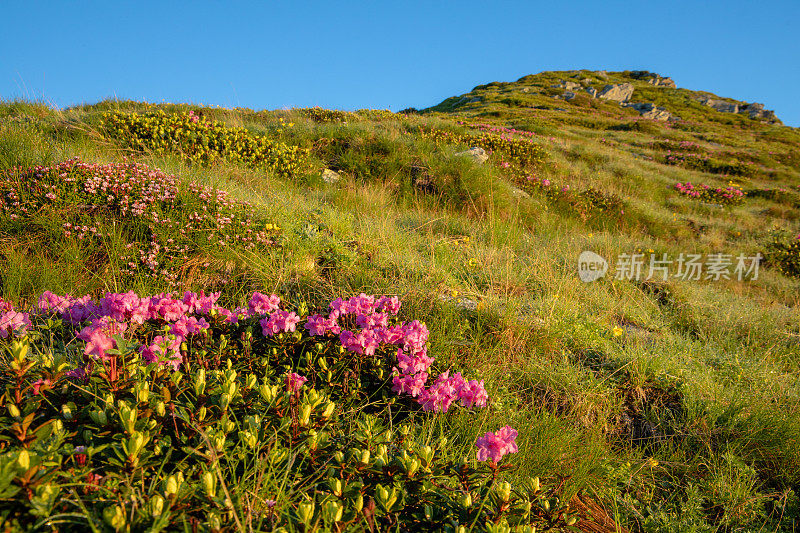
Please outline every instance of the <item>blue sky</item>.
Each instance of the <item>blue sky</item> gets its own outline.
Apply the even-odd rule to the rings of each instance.
[[[520,1],[326,2],[296,1],[268,2],[177,1],[97,2],[46,2],[6,0],[0,6],[0,98],[40,98],[59,106],[96,101],[109,97],[250,107],[260,109],[318,105],[338,109],[427,107],[485,82],[514,80],[543,70],[600,69],[608,70],[645,69],[672,76],[680,87],[710,91],[742,100],[763,102],[788,125],[800,126],[800,41],[797,37],[800,0],[730,1]]]

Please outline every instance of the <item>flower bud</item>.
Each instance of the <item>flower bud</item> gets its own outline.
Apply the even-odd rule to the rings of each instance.
[[[165,416],[166,411],[164,402],[163,401],[159,401],[156,405],[156,411],[157,415],[161,417]]]
[[[170,475],[167,479],[166,483],[165,492],[166,496],[168,497],[177,493],[179,489],[179,484],[177,479],[175,475]]]
[[[512,488],[510,483],[506,482],[502,482],[497,485],[495,489],[498,495],[503,502],[508,502],[510,498]]]
[[[462,497],[461,502],[462,507],[467,508],[471,507],[473,502],[471,493],[468,492]]]
[[[360,462],[363,464],[369,464],[370,458],[370,453],[369,449],[364,449],[361,451]]]
[[[14,418],[19,418],[21,415],[20,411],[16,405],[12,403],[8,403],[7,407],[8,407],[9,414]]]
[[[23,471],[27,471],[30,466],[30,457],[29,453],[26,449],[22,449],[19,453],[17,460],[18,465]]]
[[[205,419],[207,412],[207,408],[203,405],[198,411],[198,415],[197,417],[199,421],[203,421]]]
[[[116,530],[120,530],[125,526],[126,520],[125,514],[122,508],[117,505],[106,507],[103,512],[104,522]]]
[[[298,505],[297,513],[302,523],[308,525],[313,517],[314,509],[314,501],[308,501]]]
[[[308,425],[310,421],[311,410],[311,406],[305,403],[300,410],[299,417],[300,425],[304,426]]]
[[[216,495],[216,479],[212,472],[208,471],[203,474],[202,479],[202,483],[205,494],[209,497],[212,498]]]
[[[164,505],[164,498],[157,494],[151,498],[150,503],[151,513],[153,517],[157,517],[161,515],[163,511]]]
[[[321,418],[323,419],[327,419],[331,417],[336,406],[334,402],[328,402],[323,410]]]

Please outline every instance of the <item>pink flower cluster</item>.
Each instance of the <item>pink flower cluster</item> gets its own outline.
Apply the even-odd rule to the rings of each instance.
[[[83,378],[91,372],[94,364],[115,363],[116,337],[136,339],[134,331],[145,323],[160,327],[162,332],[140,345],[139,350],[144,361],[172,367],[177,371],[184,362],[181,346],[210,329],[210,322],[233,324],[252,318],[257,320],[265,337],[297,331],[302,319],[297,313],[282,308],[279,296],[254,293],[245,307],[227,309],[217,304],[220,293],[210,294],[187,292],[180,298],[164,293],[150,297],[141,297],[132,291],[124,293],[107,293],[96,302],[88,296],[77,298],[68,295],[62,296],[46,291],[38,300],[36,315],[58,315],[68,324],[81,327],[77,337],[85,342],[86,365],[70,372],[73,377]],[[336,337],[347,351],[373,357],[380,349],[383,354],[396,354],[396,364],[393,368],[392,389],[396,394],[407,394],[415,398],[425,411],[447,412],[455,401],[466,408],[484,407],[489,399],[483,381],[464,379],[461,374],[442,373],[428,388],[429,369],[435,360],[427,354],[428,328],[420,321],[398,322],[393,317],[399,313],[401,303],[397,297],[376,297],[363,294],[344,300],[340,298],[330,303],[328,315],[315,314],[307,318],[301,328],[313,337]],[[10,304],[0,301],[0,337],[5,338],[12,334],[21,335],[31,326],[28,314],[14,311]],[[286,385],[293,391],[305,381],[302,376],[289,374]]]
[[[481,407],[485,406],[488,400],[488,394],[484,387],[483,380],[479,381],[475,380],[466,381],[459,372],[450,377],[449,371],[440,375],[431,387],[422,390],[418,400],[425,411],[442,412],[447,412],[452,403],[457,400],[466,408]]]
[[[518,447],[515,441],[518,434],[517,431],[509,426],[505,426],[496,432],[486,432],[483,436],[478,438],[476,442],[477,449],[477,459],[480,461],[490,461],[496,465],[502,457],[508,454],[518,452]]]
[[[736,187],[729,186],[725,188],[713,188],[704,184],[694,185],[691,182],[681,183],[680,182],[675,185],[675,189],[683,195],[695,198],[703,199],[711,201],[718,200],[725,202],[728,201],[737,201],[744,197],[744,192]]]

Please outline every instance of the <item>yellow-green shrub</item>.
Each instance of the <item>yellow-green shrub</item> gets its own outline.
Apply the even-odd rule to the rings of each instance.
[[[236,163],[241,163],[254,168],[264,168],[283,177],[289,177],[304,169],[309,150],[295,146],[291,146],[251,133],[244,128],[230,127],[216,121],[207,120],[191,111],[171,114],[158,110],[143,114],[116,112],[104,113],[102,123],[106,135],[120,141],[133,149],[158,153],[179,152],[193,164],[209,165],[220,159]]]

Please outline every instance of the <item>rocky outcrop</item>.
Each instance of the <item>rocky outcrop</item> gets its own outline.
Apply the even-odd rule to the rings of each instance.
[[[623,84],[609,85],[605,86],[603,90],[597,95],[598,98],[620,102],[627,102],[632,97],[634,90],[634,86],[629,83],[621,83]]]
[[[717,110],[718,111],[722,112],[739,113],[739,104],[711,98],[706,98],[702,103]]]
[[[551,85],[551,88],[562,88],[568,91],[573,91],[577,90],[581,88],[580,84],[572,81],[562,80],[557,84]]]
[[[587,87],[589,88],[586,88],[586,91],[592,99],[596,97],[598,93],[597,89],[591,87]]]
[[[653,103],[623,103],[622,106],[632,108],[639,112],[642,118],[656,120],[660,121],[677,120],[671,113],[664,108],[655,106]]]
[[[676,88],[676,84],[670,77],[662,78],[657,75],[654,77],[649,79],[648,83],[655,86],[665,87],[672,88]]]
[[[721,112],[731,113],[746,114],[750,118],[764,121],[770,123],[781,123],[773,111],[764,109],[764,104],[758,103],[732,102],[706,97],[699,102]]]

